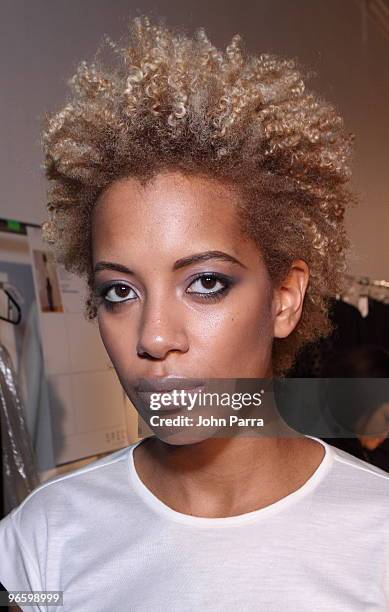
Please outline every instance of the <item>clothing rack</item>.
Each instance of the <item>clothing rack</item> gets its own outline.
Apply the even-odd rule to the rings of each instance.
[[[372,279],[366,276],[360,277],[355,277],[351,275],[346,275],[347,283],[341,298],[355,303],[356,301],[371,298],[389,305],[389,281]]]
[[[366,275],[361,277],[345,274],[346,281],[342,293],[336,295],[336,300],[341,300],[352,305],[358,309],[363,317],[369,316],[369,298],[386,305],[389,305],[389,281],[372,279]]]
[[[380,287],[389,289],[389,281],[383,280],[374,280],[367,276],[357,277],[352,275],[346,274],[345,276],[351,283],[355,283],[364,287],[368,286]]]

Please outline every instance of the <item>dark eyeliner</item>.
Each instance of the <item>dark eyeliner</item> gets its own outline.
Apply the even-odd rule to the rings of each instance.
[[[203,300],[210,302],[216,302],[220,300],[231,288],[235,283],[235,281],[229,277],[224,275],[224,274],[212,272],[207,273],[202,272],[192,278],[191,282],[188,288],[194,283],[198,280],[202,278],[211,278],[224,284],[225,286],[217,291],[210,293],[206,293],[188,292],[188,295],[192,295]]]
[[[106,309],[111,311],[119,307],[125,303],[132,300],[134,298],[127,298],[120,301],[115,302],[111,300],[106,299],[106,296],[111,289],[118,285],[122,285],[127,287],[135,293],[134,289],[131,286],[124,282],[118,281],[110,281],[94,288],[93,292],[95,297],[97,297],[99,301],[99,305],[103,304]]]

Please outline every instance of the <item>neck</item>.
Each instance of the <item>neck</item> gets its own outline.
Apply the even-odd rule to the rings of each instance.
[[[135,467],[142,481],[158,498],[175,510],[187,514],[212,517],[230,516],[250,512],[275,502],[301,487],[317,468],[324,456],[323,447],[316,441],[295,435],[294,437],[252,437],[210,438],[193,444],[174,446],[166,443],[154,437],[148,439],[136,448],[134,454]]]

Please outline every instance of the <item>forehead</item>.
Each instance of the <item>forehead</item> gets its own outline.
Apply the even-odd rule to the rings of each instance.
[[[143,186],[135,177],[117,181],[104,191],[98,200],[93,211],[92,222],[93,247],[95,251],[110,249],[119,253],[130,246],[133,253],[138,248],[146,246],[161,250],[174,256],[184,249],[228,248],[232,254],[242,250],[247,240],[240,230],[238,206],[239,200],[238,193],[226,184],[206,177],[184,175],[178,172],[167,172],[157,175]]]

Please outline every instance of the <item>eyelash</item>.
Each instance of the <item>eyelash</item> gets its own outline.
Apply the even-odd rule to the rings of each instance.
[[[212,293],[189,292],[189,294],[195,295],[208,302],[217,302],[226,294],[234,283],[233,280],[221,274],[211,273],[202,273],[195,277],[190,284],[188,288],[192,286],[197,281],[200,279],[211,279],[222,283],[224,287]],[[129,298],[115,302],[106,298],[106,297],[110,290],[116,286],[125,286],[134,291],[130,286],[123,282],[114,282],[107,285],[104,285],[96,290],[96,295],[103,300],[102,301],[106,309],[112,311],[124,304],[135,299],[136,298]]]

